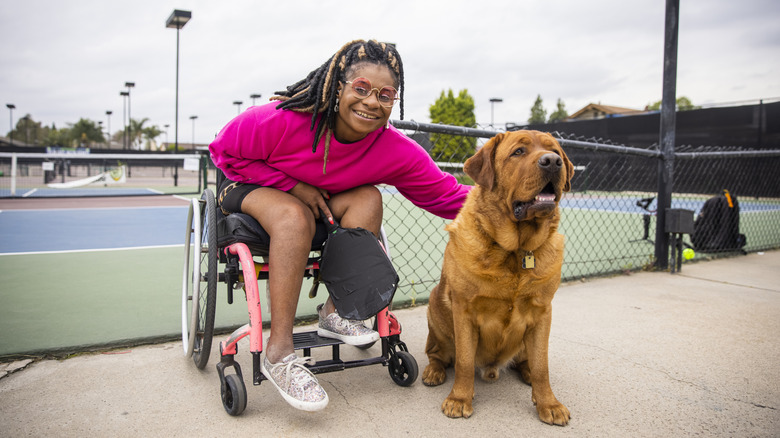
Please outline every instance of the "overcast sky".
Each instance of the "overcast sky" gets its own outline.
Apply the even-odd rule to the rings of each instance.
[[[0,22],[0,104],[15,103],[14,122],[26,114],[45,125],[63,127],[82,118],[108,123],[106,110],[114,111],[110,119],[112,133],[122,127],[123,101],[119,94],[127,80],[136,84],[131,93],[131,117],[162,127],[169,123],[168,140],[174,142],[176,58],[176,30],[165,28],[165,21],[174,9],[192,10],[192,19],[180,33],[179,143],[192,142],[192,115],[196,115],[195,142],[208,143],[225,123],[237,114],[236,100],[243,100],[242,111],[251,103],[250,94],[259,93],[264,103],[273,92],[293,83],[324,62],[347,41],[363,38],[396,43],[406,68],[405,119],[430,122],[428,108],[444,90],[467,90],[475,98],[477,122],[485,126],[491,123],[491,97],[504,99],[494,107],[494,124],[526,122],[536,95],[541,95],[549,115],[560,97],[570,114],[591,102],[639,109],[661,98],[665,2],[661,0],[434,0],[394,1],[196,0],[29,0],[2,2]],[[695,105],[780,98],[780,0],[680,0],[677,96],[688,96]],[[5,136],[9,127],[9,112],[4,108],[0,131]]]

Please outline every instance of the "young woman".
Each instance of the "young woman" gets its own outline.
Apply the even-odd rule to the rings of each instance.
[[[337,219],[343,227],[368,229],[378,236],[382,220],[382,197],[375,184],[390,184],[417,206],[443,218],[454,219],[471,187],[460,185],[451,175],[441,172],[423,148],[388,124],[393,106],[399,101],[402,120],[404,83],[402,60],[393,45],[371,41],[356,40],[345,45],[320,67],[272,98],[278,102],[250,108],[227,124],[209,147],[213,161],[228,178],[218,190],[218,203],[225,213],[242,212],[253,216],[270,235],[270,291],[271,329],[261,369],[290,405],[303,410],[320,410],[328,404],[328,396],[305,366],[312,358],[298,358],[294,351],[292,334],[296,308],[302,284],[302,276],[321,209],[329,220]],[[359,321],[345,320],[339,317],[330,298],[319,308],[319,336],[337,338],[350,345],[363,345],[378,339],[378,334]]]

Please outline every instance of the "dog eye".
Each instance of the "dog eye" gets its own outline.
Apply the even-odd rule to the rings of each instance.
[[[524,155],[526,152],[526,148],[522,147],[517,149],[513,152],[513,155]]]

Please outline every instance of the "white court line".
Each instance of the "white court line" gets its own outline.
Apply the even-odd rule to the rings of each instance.
[[[29,191],[22,195],[23,198],[29,197],[31,195],[35,193],[38,189],[36,188]]]
[[[95,249],[66,250],[52,251],[42,251],[22,252],[0,253],[0,256],[21,255],[32,255],[55,254],[68,254],[73,253],[96,252],[121,251],[147,249],[155,249],[170,248],[183,247],[185,244],[172,244],[170,245],[144,246],[136,247],[109,248]]]

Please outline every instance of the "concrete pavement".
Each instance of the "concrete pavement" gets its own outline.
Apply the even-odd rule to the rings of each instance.
[[[218,350],[215,346],[209,366],[201,372],[182,353],[181,343],[168,343],[79,356],[64,360],[40,360],[0,380],[0,436],[109,436],[113,437],[166,436],[284,436],[307,437],[375,436],[380,437],[565,436],[612,437],[641,436],[780,436],[780,251],[686,264],[680,274],[643,273],[564,284],[556,294],[550,343],[550,376],[555,395],[572,411],[572,420],[566,428],[541,424],[531,402],[531,390],[508,371],[495,384],[476,380],[475,414],[469,419],[450,419],[441,414],[439,407],[451,388],[452,377],[440,387],[426,388],[419,379],[411,388],[395,386],[384,367],[372,366],[318,376],[330,397],[329,407],[318,413],[305,413],[289,407],[268,382],[254,388],[247,377],[251,372],[251,357],[245,342],[237,357],[247,378],[248,407],[240,417],[229,417],[222,408],[217,374]],[[395,311],[404,328],[403,337],[422,370],[425,366],[426,306]],[[375,347],[367,352],[343,346],[343,359],[378,354]]]

